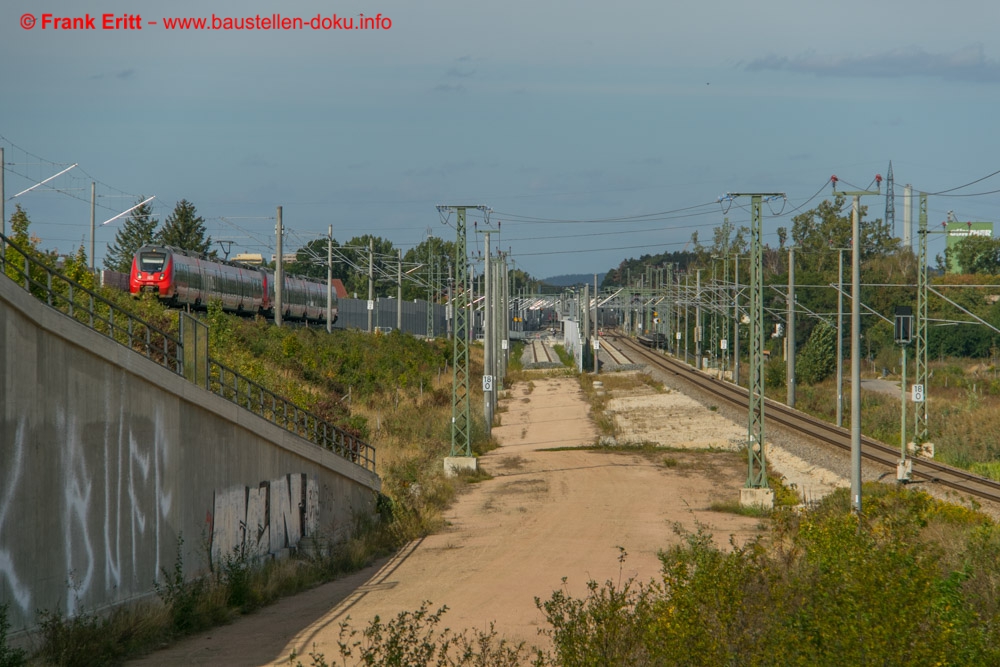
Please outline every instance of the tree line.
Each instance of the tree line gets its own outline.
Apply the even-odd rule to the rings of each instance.
[[[777,227],[778,247],[763,247],[765,332],[784,322],[789,268],[789,246],[794,246],[797,325],[796,350],[800,361],[796,369],[799,381],[820,381],[832,373],[836,342],[837,287],[843,258],[844,309],[850,309],[851,202],[841,194],[791,218],[791,227]],[[861,242],[861,300],[865,307],[862,319],[862,352],[867,358],[892,365],[889,359],[898,359],[899,351],[894,339],[893,318],[896,305],[916,307],[918,260],[911,248],[905,247],[881,218],[868,218],[866,206],[859,207]],[[728,269],[729,283],[736,281],[734,257],[739,256],[739,283],[745,287],[750,282],[750,228],[726,222],[714,228],[711,241],[704,244],[695,232],[684,251],[626,259],[606,274],[603,287],[638,286],[640,276],[671,266],[675,276],[687,274],[694,285],[694,273],[700,269],[703,289],[713,274],[720,283]],[[1000,328],[1000,239],[970,235],[936,258],[934,267],[928,267],[932,287],[991,325]],[[928,301],[927,345],[930,356],[987,357],[1000,351],[1000,334],[981,324],[954,324],[959,320],[970,320],[958,308],[931,292]],[[781,338],[766,341],[777,357],[781,357]],[[947,266],[962,266],[963,274],[947,273]],[[961,285],[988,285],[956,289]],[[783,382],[777,373],[773,379]]]

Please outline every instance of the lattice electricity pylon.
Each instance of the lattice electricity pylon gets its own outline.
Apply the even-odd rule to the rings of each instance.
[[[927,249],[928,236],[927,223],[927,193],[919,193],[919,202],[918,241],[919,245],[917,304],[915,335],[915,349],[916,363],[914,385],[922,388],[921,401],[915,401],[914,429],[913,431],[914,443],[918,446],[926,442],[928,438],[927,381],[927,310],[928,288]]]
[[[886,183],[886,204],[884,225],[890,238],[895,232],[895,217],[894,194],[894,179],[891,159],[887,170]]]
[[[765,441],[764,416],[764,327],[762,213],[763,198],[785,198],[784,193],[728,193],[725,197],[730,199],[742,196],[751,196],[751,274],[749,315],[750,319],[749,351],[750,357],[749,398],[747,443],[748,455],[748,473],[746,488],[768,488],[764,445]]]
[[[469,377],[469,312],[467,251],[466,238],[466,210],[472,208],[488,213],[489,209],[484,206],[437,206],[439,213],[455,211],[456,216],[455,283],[452,311],[454,323],[453,334],[453,376],[451,456],[472,456],[471,445],[471,419]]]

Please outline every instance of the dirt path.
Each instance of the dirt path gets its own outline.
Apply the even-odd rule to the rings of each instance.
[[[587,580],[619,579],[618,546],[628,552],[622,574],[646,581],[659,574],[657,551],[679,540],[671,528],[678,522],[693,531],[698,523],[709,527],[722,545],[734,534],[739,542],[752,536],[758,520],[706,510],[713,500],[737,498],[745,473],[731,454],[669,453],[671,466],[664,465],[665,455],[647,457],[636,453],[611,453],[557,448],[591,444],[597,438],[576,378],[549,378],[514,387],[501,416],[503,426],[493,429],[502,446],[481,458],[481,466],[495,478],[475,485],[448,513],[449,529],[413,543],[392,559],[351,577],[291,598],[237,622],[153,655],[136,665],[206,664],[219,665],[283,664],[293,650],[303,655],[315,649],[334,660],[340,622],[348,618],[360,630],[377,614],[384,619],[404,610],[416,610],[424,600],[450,607],[443,624],[454,629],[487,627],[493,620],[500,635],[530,644],[545,643],[538,633],[545,620],[534,604],[535,596],[545,599],[567,579],[566,587],[573,596],[585,594]],[[732,424],[695,402],[672,408],[675,426],[666,436],[671,444],[694,443],[714,424],[724,431]]]

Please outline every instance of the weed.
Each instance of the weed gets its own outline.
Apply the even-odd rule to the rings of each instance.
[[[163,583],[154,582],[154,589],[157,595],[169,610],[174,630],[183,634],[211,626],[210,616],[203,614],[203,608],[210,592],[210,582],[203,578],[196,578],[189,581],[185,578],[183,555],[183,536],[179,535],[177,539],[177,553],[172,571],[162,567]]]
[[[509,456],[506,456],[500,459],[497,464],[498,468],[509,471],[522,469],[527,462],[525,458],[519,455],[513,455]]]
[[[435,612],[430,611],[430,602],[424,601],[418,610],[400,612],[395,618],[383,623],[378,615],[361,631],[350,627],[350,617],[341,623],[337,645],[340,658],[346,665],[349,658],[354,664],[373,665],[395,665],[416,667],[422,665],[452,665],[456,667],[517,667],[529,655],[524,643],[512,643],[499,636],[491,622],[489,631],[476,631],[471,636],[465,631],[457,634],[448,628],[438,628],[448,608],[444,605]],[[317,652],[309,653],[311,667],[329,667],[325,656]],[[304,667],[293,652],[289,662],[296,667]]]
[[[663,465],[668,468],[673,468],[678,466],[678,462],[676,458],[670,457],[664,457],[663,461]]]
[[[3,603],[0,607],[0,667],[20,667],[26,663],[27,655],[23,649],[9,647],[7,641],[10,624],[8,617],[8,605]]]
[[[575,368],[575,360],[572,354],[566,350],[564,346],[559,344],[553,345],[553,349],[559,357],[561,363],[565,366],[571,368]]]
[[[476,470],[463,469],[458,471],[456,478],[461,482],[468,484],[473,484],[493,479],[493,476],[480,466],[477,465]]]
[[[259,569],[259,553],[256,540],[252,544],[246,540],[233,547],[232,552],[224,556],[220,568],[220,574],[227,593],[226,600],[228,605],[244,612],[250,611],[260,606],[263,602],[258,591],[254,586],[254,575]]]
[[[716,501],[711,503],[709,507],[710,511],[733,514],[750,517],[767,517],[771,515],[772,510],[763,507],[759,505],[743,505],[735,498],[730,500]]]

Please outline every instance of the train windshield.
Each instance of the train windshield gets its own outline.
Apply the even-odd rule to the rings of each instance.
[[[142,252],[139,258],[139,270],[146,273],[159,272],[163,271],[166,257],[166,254],[162,252]]]

